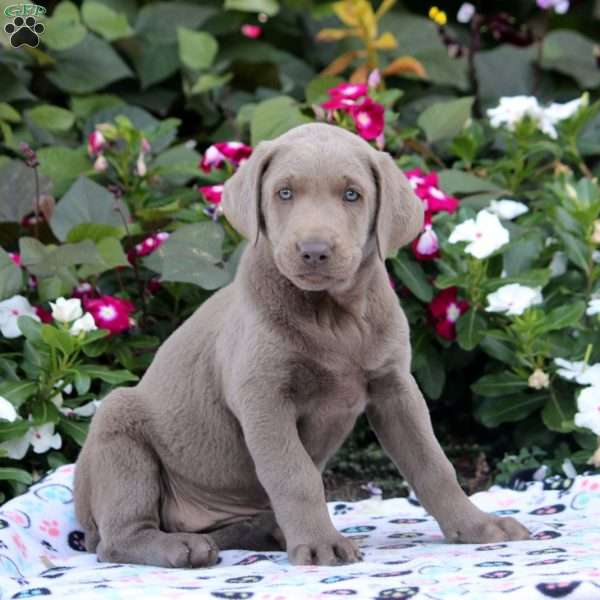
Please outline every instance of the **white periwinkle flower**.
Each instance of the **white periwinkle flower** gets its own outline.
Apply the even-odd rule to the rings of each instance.
[[[62,445],[62,439],[59,433],[54,433],[54,423],[47,423],[36,427],[33,427],[29,430],[30,434],[30,441],[34,452],[38,454],[42,454],[46,452],[51,448],[58,450]]]
[[[457,21],[461,23],[465,24],[470,22],[475,13],[475,7],[472,3],[468,2],[464,2],[460,7],[457,13]]]
[[[575,415],[574,422],[578,427],[587,428],[594,432],[596,435],[600,436],[600,387],[594,386],[583,388],[580,393],[577,399],[577,403],[578,411]]]
[[[486,312],[493,312],[504,313],[508,315],[522,315],[525,310],[531,306],[539,304],[543,302],[540,287],[533,288],[516,283],[505,285],[487,296],[488,305]]]
[[[565,379],[577,382],[581,385],[591,385],[600,388],[600,363],[590,365],[583,361],[570,361],[560,358],[556,358],[555,363],[559,368],[557,371],[558,375]]]
[[[5,420],[10,422],[14,422],[17,418],[17,413],[13,405],[4,397],[0,396],[0,420]]]
[[[71,335],[75,336],[82,332],[87,332],[92,331],[98,329],[95,323],[93,316],[87,311],[83,316],[75,321],[69,330]]]
[[[539,368],[537,368],[530,376],[528,379],[528,383],[529,387],[539,390],[540,389],[548,388],[550,380],[549,375]]]
[[[488,210],[502,219],[511,220],[516,218],[529,211],[528,207],[523,203],[508,199],[501,199],[499,200],[492,200],[489,206]]]
[[[33,318],[38,321],[40,320],[34,309],[26,298],[20,295],[16,295],[11,298],[0,302],[0,331],[3,336],[7,338],[16,338],[22,335],[17,323],[19,316],[28,316]]]
[[[482,210],[477,215],[475,219],[469,219],[455,227],[450,236],[448,241],[452,244],[459,242],[469,242],[465,248],[465,252],[479,259],[486,258],[508,242],[510,237],[507,229],[503,227],[500,221],[496,215],[486,210]]]
[[[52,311],[52,317],[57,321],[67,323],[79,319],[83,314],[81,303],[81,300],[77,298],[67,299],[61,297],[56,300],[56,303],[50,302],[50,304]]]

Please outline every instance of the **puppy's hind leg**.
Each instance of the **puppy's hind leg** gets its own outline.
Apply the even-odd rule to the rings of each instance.
[[[214,564],[218,557],[218,548],[210,536],[197,533],[167,533],[160,530],[159,504],[160,500],[159,466],[151,450],[143,442],[133,438],[123,432],[102,433],[104,423],[94,423],[98,428],[93,433],[93,443],[86,449],[84,459],[78,466],[88,471],[81,474],[81,480],[88,484],[76,490],[76,502],[83,504],[89,501],[90,511],[98,533],[91,531],[99,541],[96,549],[99,561],[145,564],[167,567],[200,567]],[[78,496],[78,492],[87,492],[87,498]],[[99,414],[100,419],[108,415]]]

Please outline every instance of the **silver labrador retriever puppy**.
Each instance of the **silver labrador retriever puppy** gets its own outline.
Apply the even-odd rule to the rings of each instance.
[[[107,396],[94,419],[76,467],[75,498],[77,515],[85,531],[87,549],[98,553],[99,560],[181,567],[213,565],[221,548],[285,548],[292,563],[328,565],[358,561],[361,555],[353,543],[336,531],[327,512],[321,470],[351,431],[358,415],[365,411],[381,443],[451,542],[493,542],[528,539],[528,531],[514,519],[491,516],[474,507],[458,485],[454,470],[435,439],[426,403],[410,372],[411,358],[408,322],[389,283],[383,258],[411,241],[421,229],[424,209],[390,156],[343,129],[322,123],[299,126],[274,140],[262,142],[226,185],[222,204],[229,222],[250,241],[233,282],[212,296],[162,345],[149,369],[136,387],[117,389]]]

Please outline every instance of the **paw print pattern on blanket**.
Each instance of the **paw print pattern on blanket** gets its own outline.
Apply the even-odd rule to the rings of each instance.
[[[545,598],[566,598],[570,600],[600,598],[600,476],[581,477],[567,485],[537,483],[522,492],[497,488],[473,497],[480,509],[502,516],[516,514],[532,532],[531,541],[477,545],[444,543],[439,527],[418,503],[403,499],[332,503],[328,506],[337,529],[356,540],[365,556],[364,562],[342,567],[291,567],[284,553],[222,552],[219,564],[209,569],[172,570],[146,566],[98,563],[95,555],[85,552],[83,534],[74,514],[72,487],[73,467],[66,465],[33,486],[28,493],[0,507],[0,600],[48,596],[60,599],[72,596],[80,600],[133,600],[214,598],[265,600],[323,600],[344,595],[372,600],[399,599],[447,600],[503,597],[507,600],[539,600]]]

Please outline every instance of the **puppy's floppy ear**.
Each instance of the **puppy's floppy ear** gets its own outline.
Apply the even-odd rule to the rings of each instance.
[[[225,184],[221,203],[225,216],[232,226],[250,242],[256,244],[262,224],[261,193],[263,176],[274,153],[274,142],[262,141],[256,147],[249,158],[241,165],[235,173]]]
[[[411,242],[423,228],[424,216],[424,207],[422,202],[415,194],[408,180],[389,154],[385,152],[376,151],[372,166],[377,188],[377,208],[375,228],[378,252],[381,260]]]

